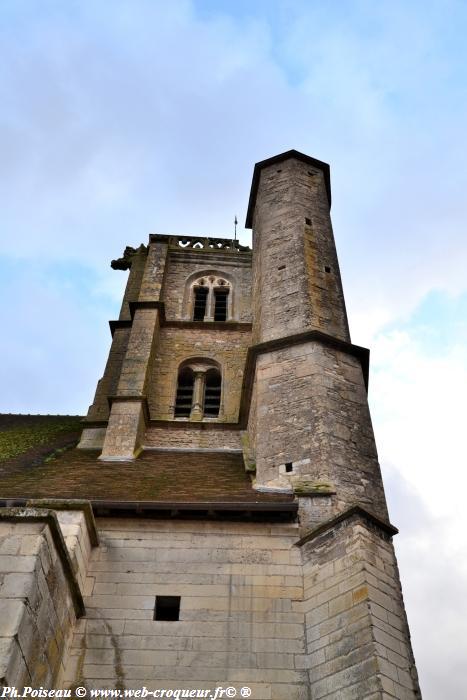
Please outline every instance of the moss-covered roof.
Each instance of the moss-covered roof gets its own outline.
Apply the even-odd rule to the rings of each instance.
[[[76,444],[82,429],[80,416],[39,415],[0,414],[0,477],[38,465],[50,456]]]
[[[0,479],[0,498],[32,498],[47,497],[118,501],[219,502],[261,502],[289,500],[282,495],[258,493],[252,489],[250,478],[245,472],[241,454],[161,451],[146,451],[137,460],[124,462],[102,462],[98,460],[99,452],[72,449],[40,466],[7,475]]]
[[[0,422],[0,440],[6,455],[14,455],[0,461],[0,499],[61,498],[87,499],[96,502],[125,502],[205,504],[210,503],[278,504],[292,502],[292,496],[281,494],[266,494],[255,491],[245,470],[241,453],[228,452],[172,451],[147,450],[134,461],[103,462],[98,459],[99,451],[68,449],[59,446],[62,440],[75,440],[79,437],[80,427],[78,418],[51,416],[17,416]]]

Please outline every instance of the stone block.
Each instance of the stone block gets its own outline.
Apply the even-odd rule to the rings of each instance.
[[[18,599],[9,598],[7,599],[0,599],[0,609],[1,635],[4,637],[12,637],[17,634],[23,617],[26,613],[26,607],[23,601]]]

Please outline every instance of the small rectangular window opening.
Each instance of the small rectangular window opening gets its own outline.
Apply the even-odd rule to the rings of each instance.
[[[285,470],[288,474],[289,473],[293,471],[293,463],[291,462],[287,462],[289,463],[285,463]]]
[[[227,320],[227,305],[229,289],[218,288],[214,290],[215,301],[214,316],[214,321],[218,321],[223,322]]]
[[[207,287],[196,287],[194,290],[194,305],[193,320],[198,321],[204,321],[208,291]]]
[[[159,621],[179,621],[180,605],[180,596],[156,596],[153,619]]]
[[[326,273],[330,273],[331,271],[331,267],[329,266],[325,266],[325,268],[324,268]]]
[[[312,223],[310,218],[305,218],[305,224],[309,226],[311,226],[311,222]]]

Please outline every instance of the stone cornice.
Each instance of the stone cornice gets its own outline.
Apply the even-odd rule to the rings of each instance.
[[[132,324],[132,320],[110,320],[109,323],[110,328],[112,337],[113,337],[115,331],[119,329],[131,328]]]
[[[167,320],[165,313],[165,303],[161,301],[129,301],[129,307],[131,316],[131,320],[113,320],[109,321],[112,338],[116,330],[131,328],[135,313],[139,309],[158,309],[160,314],[160,327],[203,330],[230,331],[239,331],[248,332],[252,330],[252,323],[235,321],[217,322],[196,321],[186,320]]]
[[[0,522],[21,523],[29,522],[32,523],[43,523],[48,526],[55,546],[61,562],[65,576],[69,585],[71,597],[77,618],[84,616],[86,612],[82,595],[76,578],[73,570],[73,566],[58,521],[56,514],[51,510],[42,508],[22,507],[0,508]]]
[[[108,404],[111,410],[113,403],[141,403],[143,411],[144,420],[146,425],[148,424],[150,419],[149,410],[147,399],[146,395],[111,395],[107,397]],[[86,427],[90,427],[88,424]],[[108,421],[105,422],[107,425]]]
[[[197,425],[207,426],[225,427],[229,429],[246,429],[248,421],[257,357],[261,354],[309,342],[315,342],[335,349],[353,356],[358,360],[361,366],[366,390],[368,390],[369,360],[370,350],[339,339],[316,330],[311,330],[302,333],[275,339],[254,345],[249,347],[246,360],[240,401],[239,420],[234,423],[209,423],[201,422]],[[170,420],[157,420],[151,419],[146,396],[110,396],[108,399],[110,407],[113,401],[142,401],[147,425],[173,426],[180,424],[186,426],[194,425],[193,423]],[[250,330],[251,324],[234,324],[229,328],[228,323],[184,322],[174,322],[160,324],[183,328],[191,327],[211,329],[234,330]],[[137,305],[133,308],[150,308],[160,308],[163,302],[132,302]],[[107,421],[88,421],[84,418],[83,423],[86,427],[103,427],[107,426]]]
[[[361,364],[366,390],[368,390],[369,360],[369,350],[315,330],[311,330],[302,333],[275,339],[254,345],[249,347],[246,361],[241,395],[239,424],[241,428],[246,428],[249,414],[257,357],[261,354],[309,342],[316,342],[349,354],[355,357]]]
[[[82,499],[67,499],[43,498],[41,499],[31,499],[27,501],[26,506],[33,508],[40,508],[51,509],[55,511],[81,511],[84,516],[90,542],[93,547],[99,546],[99,537],[90,501]]]
[[[273,520],[280,519],[295,519],[298,511],[298,502],[295,498],[281,501],[175,501],[118,501],[107,499],[109,500],[91,500],[90,503],[97,516],[122,517],[122,513],[126,515],[150,517],[154,514],[159,514],[165,517],[175,518],[188,516],[194,512],[198,514],[203,513],[207,517],[216,519],[220,516],[228,518],[231,513],[240,514],[249,519],[257,517],[262,520],[266,517]],[[22,511],[28,499],[19,497],[14,499],[0,499],[0,520],[3,513],[9,511]],[[17,507],[2,507],[3,503],[11,504],[13,501]]]
[[[161,318],[161,323],[165,323],[165,306],[164,302],[160,301],[129,301],[129,307],[131,318],[133,321],[136,310],[151,310],[155,309],[159,310]]]
[[[246,322],[227,321],[223,322],[209,321],[199,321],[177,320],[166,321],[161,325],[164,327],[186,329],[226,331],[238,331],[251,332],[252,328],[252,323]]]
[[[316,538],[320,535],[353,518],[362,519],[381,530],[387,536],[391,537],[399,533],[398,529],[389,522],[380,518],[360,504],[354,504],[354,505],[330,519],[322,523],[303,536],[295,545],[300,547]]]

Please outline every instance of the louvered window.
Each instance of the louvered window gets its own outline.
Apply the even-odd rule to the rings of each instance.
[[[208,294],[208,289],[205,287],[195,287],[194,290],[194,307],[193,320],[198,321],[204,321],[206,310],[206,306]]]
[[[189,368],[185,368],[179,373],[178,380],[175,407],[175,417],[189,417],[191,412],[193,396],[194,380],[194,376],[193,371]]]
[[[221,395],[221,376],[218,370],[214,369],[210,369],[206,374],[204,400],[204,416],[209,417],[216,417],[219,415]]]
[[[228,296],[229,290],[222,288],[218,288],[214,290],[215,302],[214,316],[214,320],[217,321],[223,322],[227,320],[227,310]]]

